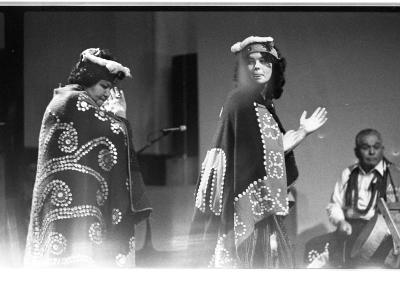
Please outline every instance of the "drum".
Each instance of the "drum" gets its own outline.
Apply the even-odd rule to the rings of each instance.
[[[388,256],[392,247],[392,241],[390,235],[390,233],[384,218],[380,213],[376,213],[376,214],[365,226],[361,231],[359,235],[356,239],[352,248],[350,256],[352,259],[356,259],[360,262],[364,262],[366,263],[370,262],[371,258],[378,255],[383,260]]]

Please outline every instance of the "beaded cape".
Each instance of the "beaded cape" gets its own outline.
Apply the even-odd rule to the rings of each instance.
[[[128,121],[102,110],[79,85],[68,85],[62,88],[55,89],[53,97],[46,109],[42,122],[39,140],[37,170],[33,194],[32,205],[25,256],[25,266],[116,266],[129,267],[135,265],[135,240],[134,225],[149,216],[151,209],[145,194],[145,189],[131,140],[131,131]]]
[[[207,153],[203,163],[195,194],[195,211],[190,232],[190,248],[196,249],[196,245],[201,245],[203,250],[201,256],[212,257],[210,266],[217,267],[243,267],[240,256],[240,247],[252,234],[257,223],[273,216],[282,216],[287,215],[289,210],[288,199],[288,187],[293,184],[298,175],[293,153],[285,154],[283,150],[283,143],[282,139],[284,130],[275,112],[272,101],[264,100],[260,92],[246,89],[236,89],[229,96],[222,109],[211,149]]]

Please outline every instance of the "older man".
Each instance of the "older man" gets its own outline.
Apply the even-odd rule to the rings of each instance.
[[[329,259],[330,266],[337,267],[359,267],[361,263],[356,256],[352,258],[350,255],[352,248],[360,233],[368,222],[377,214],[377,202],[379,198],[383,198],[386,202],[399,202],[399,187],[400,179],[399,169],[384,157],[384,148],[381,135],[376,129],[364,129],[357,134],[355,141],[355,154],[358,159],[358,163],[351,165],[344,170],[336,183],[330,202],[327,207],[327,210],[330,222],[337,227],[337,231],[328,235],[323,253],[315,249],[321,249],[323,240],[316,238],[308,243],[308,250],[306,259],[311,262],[310,266],[319,266]],[[376,266],[384,264],[385,257],[393,244],[389,236],[372,255],[368,264]],[[320,244],[315,244],[317,240]]]

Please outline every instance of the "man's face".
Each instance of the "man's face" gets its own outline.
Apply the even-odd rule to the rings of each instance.
[[[360,141],[355,150],[356,155],[359,160],[361,166],[364,170],[368,171],[374,168],[383,158],[384,147],[380,138],[375,134],[370,134],[362,137]]]
[[[256,52],[248,55],[247,60],[247,66],[250,73],[251,77],[255,82],[259,84],[263,84],[267,83],[270,79],[272,74],[272,63],[267,60],[266,59],[260,52]]]

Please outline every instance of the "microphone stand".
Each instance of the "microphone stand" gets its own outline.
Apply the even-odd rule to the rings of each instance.
[[[140,250],[137,250],[137,266],[147,266],[147,267],[153,263],[154,265],[154,260],[161,257],[165,257],[164,252],[155,249],[152,243],[152,234],[151,225],[149,217],[145,220],[146,227],[145,240],[143,246]],[[173,131],[165,131],[161,130],[162,134],[152,139],[150,139],[146,145],[136,152],[138,155],[151,146],[155,143],[159,141],[163,138],[171,133]],[[139,257],[141,258],[139,261]]]
[[[172,132],[173,131],[161,131],[162,133],[161,135],[155,138],[148,141],[148,143],[135,153],[139,154],[141,153],[145,150],[151,146],[155,143],[159,141],[166,136]]]

